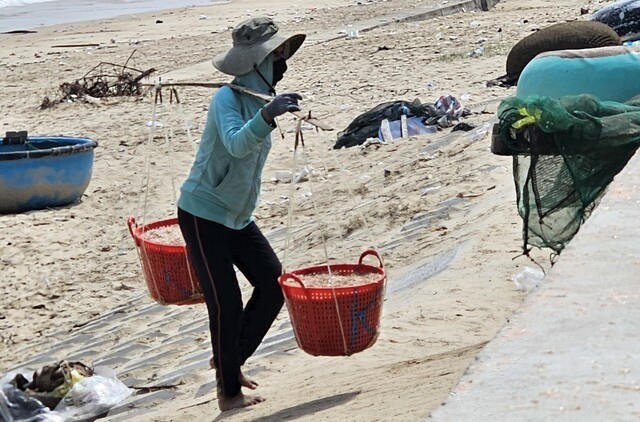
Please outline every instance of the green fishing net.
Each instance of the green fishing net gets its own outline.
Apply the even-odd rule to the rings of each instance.
[[[640,145],[640,107],[632,105],[638,103],[630,101],[626,104],[601,100],[591,95],[564,96],[556,100],[546,97],[511,97],[502,101],[498,109],[498,123],[493,126],[492,153],[513,156],[513,170],[519,214],[523,220],[524,253],[528,255],[531,246],[550,248],[559,254],[573,237],[596,206],[615,175],[621,171]]]

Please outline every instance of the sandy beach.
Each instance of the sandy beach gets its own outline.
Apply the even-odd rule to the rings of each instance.
[[[579,10],[600,7],[587,2],[502,0],[490,12],[464,12],[427,20],[393,23],[393,16],[439,5],[435,0],[387,1],[300,0],[296,2],[240,0],[225,4],[185,8],[41,28],[31,34],[0,35],[0,120],[3,130],[28,130],[30,135],[61,135],[87,137],[97,141],[92,181],[80,201],[67,207],[0,216],[0,375],[77,333],[88,322],[139,297],[129,314],[151,305],[138,257],[126,223],[131,215],[141,223],[175,216],[174,196],[189,170],[213,89],[180,88],[180,107],[166,100],[154,108],[154,94],[106,99],[98,102],[67,102],[39,111],[44,97],[56,98],[60,83],[76,81],[102,61],[156,70],[146,82],[226,82],[231,79],[213,69],[210,58],[230,47],[231,27],[248,16],[271,15],[285,32],[306,32],[310,37],[292,60],[279,90],[300,92],[304,109],[334,126],[335,131],[304,130],[305,149],[298,157],[298,170],[305,164],[313,168],[310,181],[292,185],[277,181],[276,173],[292,169],[295,119],[291,116],[279,120],[283,136],[274,131],[274,147],[267,162],[256,220],[289,270],[325,262],[321,232],[325,234],[333,262],[353,262],[367,249],[373,247],[383,256],[388,282],[379,338],[373,348],[346,358],[311,357],[295,346],[248,360],[266,402],[220,416],[213,396],[195,398],[199,384],[213,380],[214,373],[202,368],[181,380],[177,395],[157,402],[134,420],[317,421],[423,421],[446,397],[486,342],[492,339],[527,295],[512,282],[512,276],[533,263],[521,255],[521,220],[517,213],[510,158],[490,154],[490,126],[500,99],[515,93],[515,88],[486,87],[486,81],[505,74],[505,56],[517,41],[539,28],[567,20],[590,19]],[[465,121],[477,125],[476,131],[423,135],[386,145],[333,150],[337,134],[357,116],[383,102],[402,99],[434,102],[442,95],[453,95],[473,112]],[[110,365],[122,380],[133,378],[149,384],[183,357],[210,350],[208,329],[180,337],[179,327],[207,316],[204,305],[180,306],[180,321],[174,318],[178,307],[169,306],[102,335],[104,346],[83,360],[89,365],[148,327],[182,340],[167,359],[129,371],[119,363]],[[378,26],[348,40],[343,31],[374,20]],[[532,256],[545,268],[549,268],[549,251],[533,251]],[[72,344],[51,353],[51,361],[69,358]],[[294,203],[290,237],[285,234],[292,191]],[[274,327],[289,326],[288,313],[284,307]],[[148,122],[154,119],[162,124],[150,142]],[[148,337],[144,347],[160,346],[162,338]]]

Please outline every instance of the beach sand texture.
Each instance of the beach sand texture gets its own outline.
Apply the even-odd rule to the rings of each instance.
[[[181,110],[166,100],[155,109],[170,138],[168,145],[160,127],[150,143],[146,123],[152,119],[153,95],[61,104],[46,110],[37,110],[45,95],[55,97],[59,83],[76,80],[101,62],[125,63],[140,69],[155,68],[163,81],[221,82],[230,80],[212,67],[209,59],[230,46],[230,28],[245,17],[269,14],[279,22],[283,31],[309,33],[309,39],[292,60],[279,90],[301,92],[303,107],[334,126],[335,132],[304,131],[305,155],[297,163],[313,166],[312,183],[295,185],[292,244],[286,252],[288,270],[325,262],[321,233],[326,233],[333,262],[354,262],[366,248],[373,246],[383,255],[388,281],[379,339],[371,349],[347,358],[314,358],[295,347],[286,309],[282,311],[268,337],[272,348],[263,348],[247,364],[247,370],[260,384],[259,393],[268,400],[257,406],[225,413],[224,420],[413,421],[425,419],[444,399],[484,344],[492,338],[524,298],[510,278],[532,262],[520,255],[521,221],[517,214],[510,158],[491,155],[488,128],[500,99],[514,93],[516,89],[486,88],[485,81],[505,74],[505,57],[512,45],[536,29],[564,20],[587,19],[573,1],[505,0],[488,12],[465,12],[423,21],[390,23],[394,15],[436,6],[436,1],[299,1],[292,5],[284,0],[271,2],[244,1],[42,28],[32,35],[0,35],[0,111],[2,130],[28,130],[31,135],[60,135],[88,137],[98,141],[92,181],[79,203],[63,208],[0,216],[0,374],[45,354],[52,361],[80,356],[85,364],[106,364],[131,384],[147,385],[159,380],[183,384],[139,405],[133,421],[220,420],[211,385],[214,375],[207,367],[210,346],[204,305],[162,307],[149,300],[137,253],[126,225],[129,216],[150,221],[174,216],[173,195],[190,168],[195,149],[183,122],[190,121],[192,139],[199,138],[213,89],[180,88]],[[337,131],[346,127],[354,117],[382,102],[401,99],[431,102],[451,93],[475,112],[467,120],[486,130],[426,135],[378,147],[332,150]],[[273,182],[277,171],[291,170],[295,120],[290,116],[280,120],[285,139],[274,133],[274,146],[265,169],[261,202],[254,215],[280,257],[284,258],[290,184]],[[373,19],[381,25],[348,40],[338,31]],[[540,251],[533,255],[548,269],[548,252]],[[51,47],[92,42],[100,47]],[[144,205],[144,181],[148,180],[148,201]],[[93,338],[91,348],[79,339]],[[123,420],[124,412],[107,419]],[[470,54],[481,46],[482,54]]]

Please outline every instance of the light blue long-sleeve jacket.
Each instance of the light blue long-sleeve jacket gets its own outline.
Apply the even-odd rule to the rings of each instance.
[[[216,92],[211,101],[206,122],[194,163],[188,177],[182,186],[178,206],[182,209],[198,217],[213,221],[233,229],[243,229],[253,220],[252,214],[258,204],[262,177],[262,171],[272,144],[271,135],[273,127],[266,122],[260,112],[265,103],[253,97],[233,91],[230,87],[223,87]],[[263,93],[268,93],[269,88],[254,69],[249,73],[235,78],[233,83]],[[267,81],[272,80],[273,57],[269,56],[257,67]]]

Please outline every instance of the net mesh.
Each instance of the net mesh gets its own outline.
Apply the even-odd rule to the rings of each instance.
[[[554,99],[539,96],[521,97],[511,97],[502,101],[498,109],[499,122],[493,128],[492,151],[497,155],[513,155],[513,169],[518,211],[523,220],[524,253],[528,254],[531,246],[550,248],[559,254],[573,237],[597,205],[610,182],[621,171],[640,145],[640,108],[631,102],[627,104],[600,100],[593,96],[585,94]]]

